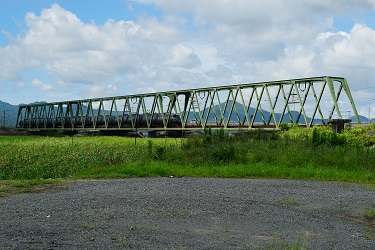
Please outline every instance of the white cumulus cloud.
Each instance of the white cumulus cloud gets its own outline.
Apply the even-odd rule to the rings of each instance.
[[[348,1],[344,0],[292,0],[284,1],[274,0],[254,1],[232,0],[203,0],[179,1],[157,0],[137,0],[138,4],[158,8],[162,14],[155,15],[142,13],[134,20],[114,20],[110,15],[105,23],[97,24],[94,20],[88,23],[83,21],[74,13],[56,4],[37,13],[25,13],[26,30],[15,37],[9,37],[9,44],[0,48],[0,83],[12,83],[16,86],[20,82],[29,82],[23,86],[33,86],[42,90],[53,90],[68,96],[72,93],[81,98],[181,89],[266,80],[274,80],[325,75],[342,76],[348,78],[354,89],[372,87],[375,76],[375,31],[371,24],[366,24],[364,19],[357,19],[358,13],[375,11],[375,0]],[[355,24],[346,30],[341,30],[336,26],[337,18],[347,17]],[[370,97],[371,90],[366,92],[366,98]],[[38,79],[44,79],[48,84],[42,82]],[[38,77],[41,72],[45,77]]]
[[[33,86],[43,91],[51,90],[52,88],[52,86],[53,85],[44,83],[38,79],[33,79],[31,83],[32,85]]]
[[[177,67],[186,68],[188,69],[196,67],[200,65],[201,63],[198,57],[191,48],[188,47],[181,44],[177,44],[179,45],[174,46],[168,58],[165,62],[166,65],[169,65]]]

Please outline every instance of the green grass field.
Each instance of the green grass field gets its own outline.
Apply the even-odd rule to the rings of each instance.
[[[372,137],[365,135],[371,128],[358,132],[358,129],[353,129],[341,135],[334,135],[326,127],[317,129],[292,129],[282,132],[265,133],[261,131],[256,131],[234,136],[230,136],[222,131],[214,133],[205,130],[205,135],[184,139],[180,138],[176,139],[146,139],[138,138],[135,145],[135,139],[122,137],[48,137],[26,136],[21,137],[7,136],[0,137],[0,180],[5,181],[25,180],[25,183],[44,183],[49,180],[61,179],[66,180],[92,178],[117,178],[162,176],[189,177],[261,178],[282,178],[347,181],[371,184],[375,183],[375,149],[369,147],[374,144]]]

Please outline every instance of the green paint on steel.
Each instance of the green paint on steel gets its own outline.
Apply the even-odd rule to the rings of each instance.
[[[339,108],[346,108],[345,112],[350,111],[357,123],[361,123],[347,82],[345,78],[324,76],[320,77],[232,85],[206,88],[121,96],[25,105],[20,105],[17,120],[17,128],[28,129],[94,130],[134,130],[138,129],[153,130],[184,130],[203,129],[209,127],[216,129],[242,129],[265,128],[278,128],[282,122],[292,123],[310,127],[316,124],[326,124],[329,119],[343,117],[343,110]]]

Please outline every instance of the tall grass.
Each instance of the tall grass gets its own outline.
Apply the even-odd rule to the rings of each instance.
[[[238,135],[230,136],[222,131],[214,133],[208,130],[202,135],[186,139],[138,139],[134,144],[134,138],[112,137],[0,137],[0,180],[32,179],[81,178],[106,178],[129,177],[164,176],[225,177],[259,177],[334,180],[375,183],[375,149],[370,148],[372,138],[366,138],[366,143],[351,134],[331,136],[329,129],[320,128],[319,130],[307,129],[291,129],[285,132],[276,132],[266,133],[260,130]]]
[[[77,171],[87,168],[124,164],[134,161],[142,161],[146,156],[143,151],[144,147],[144,142],[139,140],[138,145],[134,145],[134,139],[115,137],[76,137],[72,138],[68,137],[57,138],[53,137],[8,137],[8,141],[4,140],[0,141],[1,146],[0,157],[0,179],[24,179],[47,178],[61,178],[75,176]]]

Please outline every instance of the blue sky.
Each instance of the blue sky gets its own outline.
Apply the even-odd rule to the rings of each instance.
[[[283,2],[276,0],[253,1],[233,0],[168,1],[164,0],[113,0],[109,1],[37,0],[24,1],[18,0],[0,0],[0,100],[14,104],[42,101],[57,101],[200,87],[327,75],[347,77],[360,114],[367,115],[369,105],[375,96],[375,0],[339,0],[325,1],[292,0]],[[375,115],[375,100],[372,111]]]
[[[1,17],[0,30],[9,32],[14,36],[16,36],[26,29],[25,16],[28,12],[40,13],[42,9],[50,8],[54,3],[58,3],[62,7],[74,13],[83,21],[87,23],[92,22],[99,24],[106,22],[109,18],[116,20],[134,20],[140,15],[147,15],[160,16],[160,9],[156,7],[144,5],[131,1],[117,0],[105,1],[79,0],[81,1],[67,0],[58,1],[44,0],[33,0],[29,1],[19,0],[0,0],[0,15]],[[8,43],[6,35],[2,34],[1,39],[1,45],[3,46]],[[133,9],[129,9],[129,5],[133,6]]]

